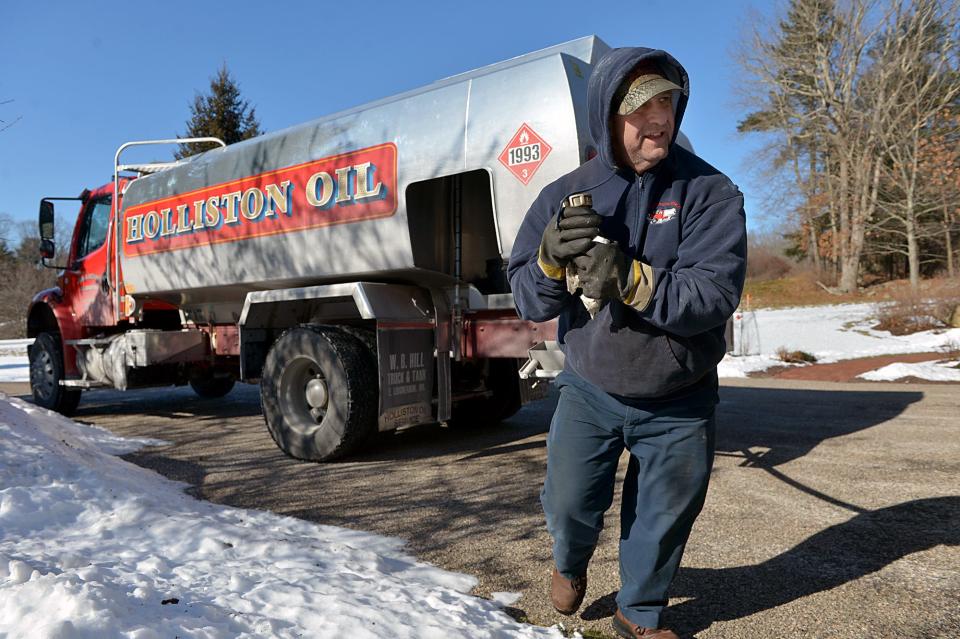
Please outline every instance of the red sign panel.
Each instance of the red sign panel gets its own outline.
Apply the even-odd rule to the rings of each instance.
[[[280,169],[129,207],[124,213],[123,236],[124,255],[135,256],[257,237],[391,216],[397,209],[397,150],[395,144],[387,143]]]
[[[510,141],[499,156],[500,162],[525,185],[529,183],[533,176],[553,148],[548,144],[525,123],[524,123]]]

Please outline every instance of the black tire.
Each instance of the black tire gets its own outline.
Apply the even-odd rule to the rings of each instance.
[[[348,326],[342,326],[337,329],[359,340],[365,346],[369,359],[369,363],[376,369],[378,357],[376,330],[367,328]]]
[[[204,376],[191,378],[189,382],[190,386],[199,397],[206,399],[220,398],[228,394],[234,386],[236,381],[231,375],[216,376],[209,372]]]
[[[287,331],[273,344],[266,358],[261,381],[261,404],[268,430],[279,447],[290,456],[311,461],[329,461],[346,455],[377,430],[378,395],[378,380],[366,346],[358,339],[334,327],[302,326]]]
[[[456,403],[453,407],[450,425],[454,427],[473,428],[499,423],[513,415],[521,408],[522,403],[518,375],[519,365],[518,360],[511,358],[497,358],[487,360],[487,370],[484,376],[484,383],[490,394],[485,397],[470,398]]]
[[[59,384],[65,378],[63,353],[60,335],[55,333],[41,333],[36,337],[34,343],[27,349],[30,367],[30,383],[34,401],[37,405],[57,412],[67,416],[73,415],[81,398],[81,391],[77,389],[69,389]]]

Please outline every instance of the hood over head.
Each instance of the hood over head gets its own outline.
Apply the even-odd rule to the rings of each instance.
[[[618,167],[612,144],[610,120],[612,114],[614,94],[632,70],[642,62],[654,65],[666,79],[683,88],[675,104],[675,125],[671,142],[671,147],[675,144],[689,95],[689,81],[687,73],[677,60],[665,51],[640,47],[612,49],[596,63],[589,79],[588,88],[588,119],[591,136],[603,163],[614,171]]]

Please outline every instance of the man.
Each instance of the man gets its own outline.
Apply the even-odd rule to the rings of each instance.
[[[544,188],[524,218],[507,271],[521,316],[539,322],[559,317],[559,339],[565,353],[565,368],[556,380],[561,394],[548,434],[548,465],[541,500],[553,541],[552,603],[559,612],[573,615],[580,607],[586,590],[588,565],[613,496],[618,459],[625,448],[630,452],[621,505],[620,585],[613,625],[620,636],[665,639],[678,637],[659,623],[692,526],[703,505],[713,458],[714,408],[718,400],[717,364],[725,352],[724,325],[738,304],[745,274],[746,238],[742,195],[726,176],[675,142],[690,88],[684,68],[666,52],[639,47],[610,50],[596,65],[588,85],[588,120],[598,156]],[[589,313],[580,297],[597,298],[600,307]],[[576,274],[577,290],[568,291],[567,273]],[[598,235],[613,241],[606,244],[593,240]]]

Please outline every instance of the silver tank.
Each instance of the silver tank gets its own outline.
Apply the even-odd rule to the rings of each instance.
[[[132,181],[124,194],[121,261],[126,291],[138,298],[165,298],[212,321],[234,321],[247,292],[339,281],[443,281],[488,282],[499,261],[507,260],[524,214],[543,186],[585,161],[590,141],[586,119],[586,86],[592,64],[610,48],[593,35],[449,78],[418,89],[199,155],[171,169]],[[462,259],[455,265],[452,257],[459,236]]]

